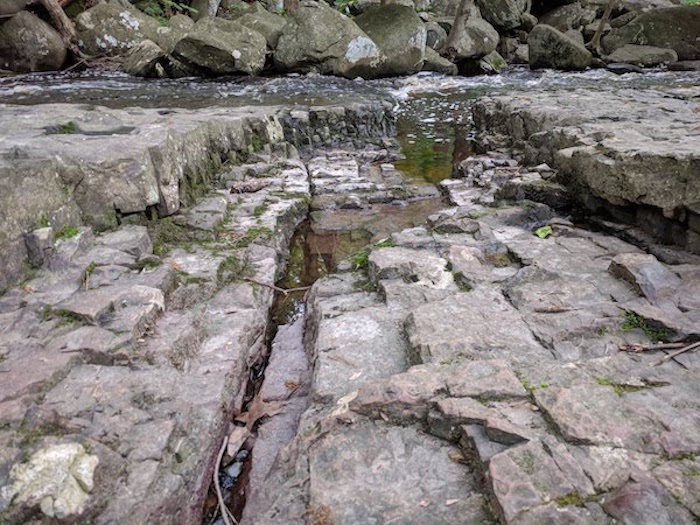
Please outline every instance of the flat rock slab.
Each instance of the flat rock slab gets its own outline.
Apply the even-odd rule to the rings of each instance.
[[[507,135],[513,140],[529,141],[530,152],[536,161],[543,161],[558,169],[565,178],[562,182],[586,188],[590,193],[615,205],[647,205],[664,211],[665,215],[673,215],[673,210],[688,208],[700,200],[700,184],[696,175],[700,161],[700,136],[697,132],[698,88],[694,87],[683,93],[669,95],[662,90],[586,90],[557,91],[545,97],[527,92],[499,95],[479,101],[475,106],[475,121],[480,128]],[[695,251],[689,237],[686,241],[689,251]]]
[[[450,459],[449,453],[457,451],[453,446],[411,428],[388,427],[380,423],[364,423],[350,428],[341,434],[330,435],[318,442],[310,451],[310,514],[327,515],[331,523],[351,525],[359,523],[389,523],[482,524],[490,522],[484,508],[485,500],[476,490],[467,467]]]
[[[413,362],[450,362],[455,359],[466,358],[472,359],[509,358],[515,362],[537,359],[551,359],[551,354],[537,342],[517,310],[510,305],[499,291],[479,288],[470,292],[457,294],[441,301],[420,306],[413,310],[406,321],[406,330],[411,348],[411,357]]]
[[[400,312],[390,312],[380,307],[368,307],[340,315],[331,319],[321,319],[318,328],[318,334],[313,351],[316,362],[313,379],[312,395],[315,400],[332,400],[356,389],[370,381],[385,377],[404,371],[407,365],[402,332],[402,327],[404,315]]]

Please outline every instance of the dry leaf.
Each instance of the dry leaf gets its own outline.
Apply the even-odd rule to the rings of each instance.
[[[357,372],[351,376],[350,375],[350,380],[355,381],[353,380],[357,380],[362,374],[362,371],[359,371]]]
[[[249,431],[246,427],[242,427],[236,426],[231,433],[228,440],[227,449],[227,455],[232,458],[236,455],[246,440],[250,435]]]
[[[425,500],[420,501],[419,505],[424,508],[429,506],[432,503],[428,500],[427,500],[423,499]]]
[[[240,414],[236,419],[245,423],[247,429],[251,429],[258,420],[264,417],[271,417],[279,413],[285,405],[285,403],[280,401],[273,401],[267,402],[263,401],[259,393],[253,399],[249,405],[247,412]]]
[[[35,292],[35,288],[28,284],[25,284],[22,288],[24,292],[30,293],[34,293]]]
[[[448,452],[448,457],[453,461],[457,463],[464,464],[468,463],[467,462],[466,458],[460,451],[454,450],[452,450]]]
[[[169,264],[174,270],[179,270],[181,269],[179,264],[178,263],[174,261],[170,261]]]
[[[461,500],[457,499],[447,499],[445,503],[446,506],[451,506],[459,502]]]

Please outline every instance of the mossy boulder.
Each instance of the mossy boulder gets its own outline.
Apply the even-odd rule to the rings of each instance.
[[[96,4],[96,6],[81,13],[76,19],[76,27],[80,46],[84,52],[90,55],[120,55],[125,54],[133,47],[145,39],[158,41],[158,30],[161,26],[157,20],[133,8],[128,8],[115,3]]]

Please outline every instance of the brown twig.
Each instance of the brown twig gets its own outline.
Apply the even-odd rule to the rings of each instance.
[[[224,501],[219,480],[219,475],[220,465],[228,443],[228,436],[225,436],[222,445],[218,454],[213,475],[213,480],[217,496],[220,511],[223,519],[226,525],[233,525],[230,520],[228,510]]]
[[[649,344],[635,343],[633,344],[623,344],[619,346],[619,350],[621,351],[637,353],[647,351],[662,350],[677,349],[685,347],[687,343],[655,343]]]
[[[700,348],[700,341],[692,343],[678,350],[667,355],[657,362],[650,366],[658,366],[672,359],[673,359],[679,355],[697,348]]]
[[[253,279],[245,278],[244,280],[248,282],[262,286],[267,287],[273,290],[285,294],[283,295],[287,295],[290,293],[310,290],[311,286],[298,287],[285,289],[277,286],[255,280]]]

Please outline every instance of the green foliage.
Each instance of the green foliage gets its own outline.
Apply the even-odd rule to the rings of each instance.
[[[179,225],[170,217],[166,217],[155,221],[151,224],[149,229],[153,243],[154,250],[154,254],[160,256],[167,255],[171,245],[182,245],[191,242],[190,236],[187,230]]]
[[[74,122],[70,121],[69,122],[63,123],[47,129],[48,134],[74,134],[78,132],[77,126]]]
[[[387,239],[380,240],[379,242],[375,243],[374,248],[377,249],[395,247],[395,245],[394,241],[390,238],[385,238]]]
[[[472,290],[472,287],[465,275],[461,271],[457,271],[452,273],[454,282],[462,292],[468,292]]]
[[[248,260],[242,261],[234,255],[230,255],[221,262],[217,270],[217,282],[221,286],[235,282],[236,280],[246,276],[250,271]]]
[[[622,326],[623,331],[629,331],[635,329],[641,329],[649,339],[655,342],[661,341],[666,342],[670,335],[668,330],[664,328],[656,328],[652,326],[642,317],[628,310],[625,314],[625,320]]]
[[[681,0],[682,5],[692,5],[690,6],[696,5],[694,6],[700,5],[700,0]]]
[[[560,507],[571,506],[583,507],[586,501],[577,491],[573,491],[561,496],[554,499],[555,503]]]
[[[37,223],[37,228],[45,228],[50,226],[50,222],[48,217],[46,213],[42,212],[39,217]]]
[[[352,266],[354,271],[361,270],[366,270],[368,267],[368,262],[370,251],[368,250],[363,250],[356,253],[350,257],[350,262]]]
[[[621,396],[623,393],[634,392],[644,389],[646,387],[640,386],[626,385],[613,382],[610,378],[597,378],[596,381],[599,385],[604,386],[611,386],[616,394]]]
[[[262,151],[264,148],[265,144],[262,138],[257,135],[252,135],[251,140],[251,147],[253,152],[256,153]]]
[[[553,234],[553,230],[551,226],[547,225],[536,229],[534,233],[535,233],[535,235],[542,239],[546,239],[548,237]]]
[[[357,0],[334,0],[333,7],[337,10],[347,15],[350,14],[350,7],[354,5]]]
[[[521,383],[523,387],[527,392],[531,393],[538,389],[544,389],[549,388],[550,384],[545,382],[540,383],[539,385],[535,385],[530,382],[524,375],[521,371],[514,371],[516,376]]]
[[[262,226],[260,227],[256,227],[250,228],[242,238],[235,242],[233,247],[237,249],[248,247],[249,245],[258,240],[269,240],[273,238],[273,232],[267,227]]]
[[[81,232],[78,228],[72,225],[66,225],[58,231],[54,233],[54,239],[59,240],[68,239],[76,236]]]
[[[57,309],[52,308],[50,305],[45,305],[41,313],[42,320],[58,319],[59,321],[57,326],[61,326],[75,324],[82,324],[84,320],[82,317],[75,313],[67,310]]]
[[[685,453],[680,453],[671,457],[670,459],[676,461],[681,461],[685,460],[696,461],[697,457],[696,453],[690,452],[683,452]]]
[[[260,217],[261,216],[267,211],[268,207],[267,203],[263,203],[263,204],[256,206],[253,211],[253,215],[256,217]]]
[[[161,25],[167,25],[168,18],[177,14],[193,14],[198,11],[183,1],[165,0],[151,0],[146,2],[141,2],[138,7],[146,14],[157,19]]]

